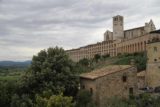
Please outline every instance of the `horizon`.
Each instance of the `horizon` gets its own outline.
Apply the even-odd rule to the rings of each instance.
[[[28,60],[32,60],[33,55],[35,55],[41,50],[56,46],[61,47],[66,50],[76,48],[95,43],[103,41],[103,35],[106,30],[112,30],[112,17],[116,15],[122,15],[124,18],[124,30],[129,29],[141,26],[144,26],[144,24],[152,19],[155,25],[157,30],[160,29],[160,18],[159,20],[160,15],[158,13],[160,8],[159,6],[160,0],[154,0],[145,2],[145,0],[139,1],[129,0],[131,1],[124,2],[124,0],[116,1],[111,0],[105,1],[106,0],[96,1],[97,0],[89,1],[82,0],[80,1],[69,0],[66,3],[65,0],[36,0],[38,1],[30,0],[7,0],[9,1],[4,0],[0,0],[0,19],[1,23],[0,28],[1,26],[0,35],[1,33],[0,40],[0,46],[1,50],[0,57],[0,61],[20,61],[22,62]]]

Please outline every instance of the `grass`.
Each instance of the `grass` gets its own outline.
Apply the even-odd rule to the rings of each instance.
[[[0,68],[0,81],[16,81],[17,80],[25,73],[26,69],[16,68],[12,69],[14,68],[9,68],[5,69],[7,68],[3,69],[5,68]]]

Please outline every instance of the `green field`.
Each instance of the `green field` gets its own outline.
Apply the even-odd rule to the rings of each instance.
[[[0,68],[0,81],[16,81],[17,80],[25,73],[26,69],[27,68]]]

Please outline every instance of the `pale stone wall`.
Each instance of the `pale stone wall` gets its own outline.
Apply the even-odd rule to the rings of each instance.
[[[81,78],[80,80],[81,82],[81,87],[84,86],[85,86],[85,89],[90,90],[92,87],[93,93],[93,100],[99,107],[103,107],[103,105],[106,101],[106,99],[111,98],[115,96],[122,98],[128,98],[129,96],[129,89],[132,88],[133,88],[133,94],[136,95],[137,93],[138,88],[137,85],[137,71],[136,67],[131,67],[124,70],[113,73],[93,80]],[[127,77],[126,82],[122,81],[124,80],[122,79],[124,75]]]
[[[148,59],[147,66],[147,74],[146,78],[147,80],[147,84],[149,87],[153,87],[154,88],[158,86],[160,86],[160,42],[156,42],[152,43],[149,43],[147,46],[147,55]]]
[[[139,28],[127,30],[124,31],[124,39],[126,40],[138,37],[143,35],[146,34],[144,28],[145,27],[141,27]]]
[[[156,28],[152,20],[151,19],[149,23],[145,23],[145,25],[144,29],[146,33],[148,33],[152,31],[156,30]]]
[[[114,40],[121,39],[123,39],[124,35],[124,29],[123,20],[123,16],[118,15],[114,17],[113,18],[113,36]]]
[[[113,41],[109,41],[99,42],[100,43],[90,45],[83,47],[73,50],[70,50],[66,51],[69,55],[72,60],[76,62],[80,60],[80,59],[87,58],[89,59],[94,58],[95,55],[97,54],[104,55],[109,54],[111,56],[116,56],[116,43],[112,40]]]
[[[138,72],[137,75],[138,83],[137,81],[138,89],[139,89],[143,88],[147,86],[146,81],[146,71],[140,71],[142,72]]]
[[[104,41],[108,41],[113,40],[113,32],[112,32],[108,30],[104,33]]]
[[[138,80],[137,85],[139,89],[146,87],[145,80],[145,76],[138,76],[137,78]]]
[[[93,57],[97,54],[103,55],[110,54],[110,56],[117,56],[117,54],[122,53],[120,54],[128,53],[141,52],[146,51],[146,45],[149,41],[153,41],[151,40],[155,38],[160,38],[160,34],[154,33],[150,34],[147,34],[143,36],[138,37],[131,39],[129,39],[125,41],[110,41],[98,42],[100,43],[90,45],[73,50],[71,50],[67,51],[67,52],[72,60],[76,62],[80,60],[81,59],[86,58],[90,59],[91,58],[95,58]]]
[[[154,30],[156,29],[154,24],[152,20],[148,23],[145,24],[145,26],[128,30],[123,31],[123,17],[118,15],[118,16],[113,17],[113,32],[111,32],[107,30],[104,34],[104,40],[105,41],[94,44],[93,44],[75,49],[66,51],[69,55],[72,60],[76,62],[80,60],[80,59],[87,58],[89,59],[94,57],[97,54],[104,55],[108,54],[111,56],[116,56],[120,53],[121,54],[128,53],[141,52],[146,51],[146,44],[155,37],[156,37],[160,38],[160,34],[150,34],[149,32]]]

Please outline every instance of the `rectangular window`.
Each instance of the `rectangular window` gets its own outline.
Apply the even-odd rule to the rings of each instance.
[[[93,94],[93,90],[94,89],[90,88],[90,93]]]
[[[133,88],[129,88],[129,94],[132,95],[133,95]]]
[[[154,52],[157,52],[157,47],[154,47]]]
[[[122,78],[122,81],[125,82],[127,81],[127,76],[124,75]]]

